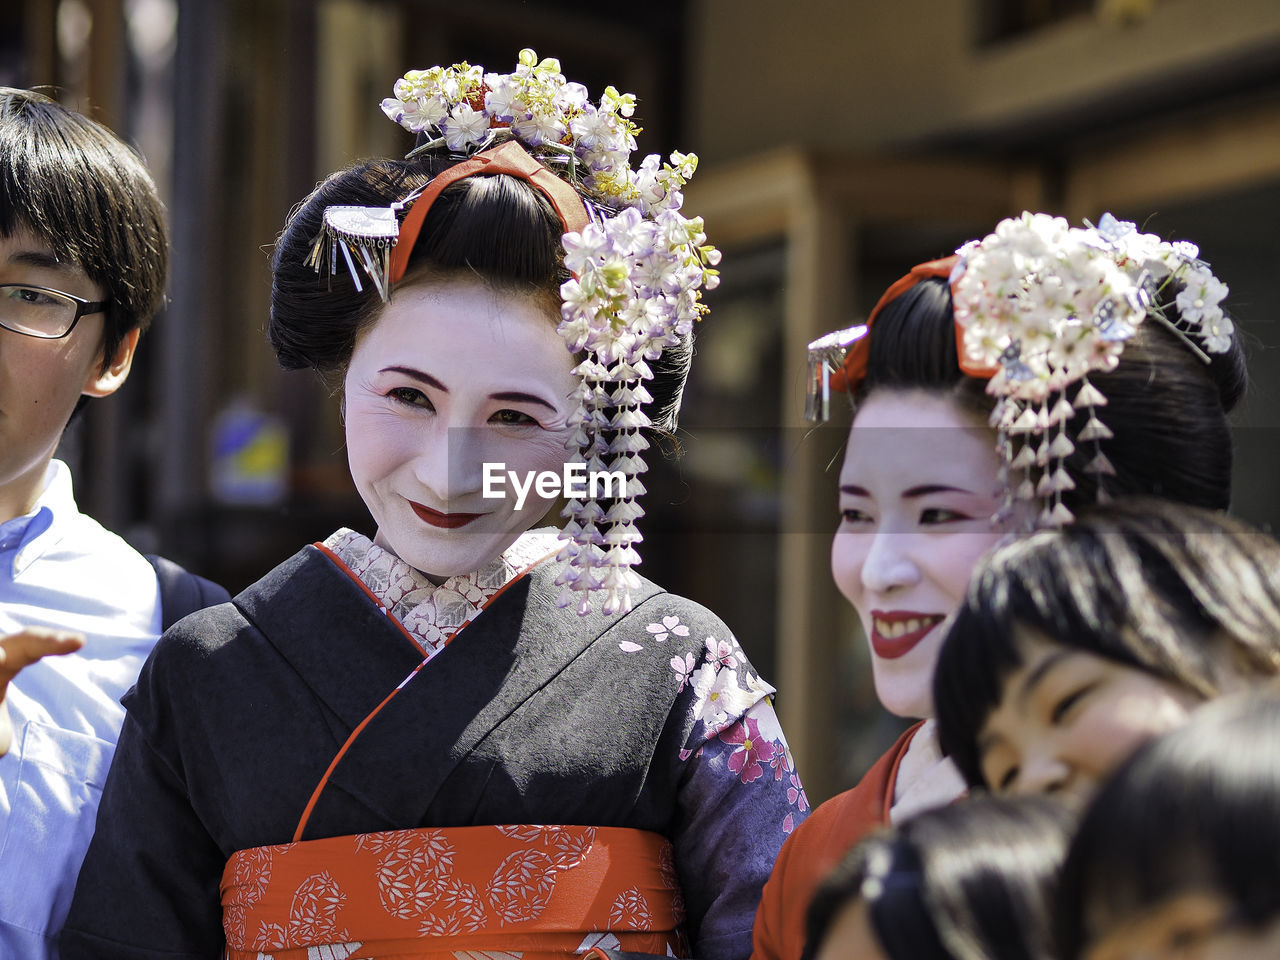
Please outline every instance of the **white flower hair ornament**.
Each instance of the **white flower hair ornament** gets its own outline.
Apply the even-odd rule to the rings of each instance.
[[[608,86],[598,103],[591,103],[583,85],[565,81],[558,61],[524,49],[512,74],[495,74],[465,63],[407,72],[381,106],[387,116],[420,137],[409,159],[433,150],[456,155],[459,161],[418,191],[385,208],[330,206],[307,261],[318,271],[337,272],[340,255],[359,291],[363,271],[385,302],[403,275],[429,206],[446,186],[464,177],[502,173],[525,179],[548,198],[564,226],[565,265],[573,278],[563,284],[560,333],[577,364],[579,406],[569,421],[575,432],[568,443],[588,473],[619,472],[626,477],[625,493],[606,508],[593,498],[569,500],[564,516],[560,605],[590,614],[593,593],[604,593],[602,611],[606,616],[631,609],[631,591],[639,586],[637,544],[644,538],[634,524],[645,512],[636,499],[646,489],[638,476],[648,469],[641,455],[650,444],[639,430],[652,424],[641,405],[653,399],[643,384],[654,377],[650,366],[667,348],[682,343],[706,310],[699,291],[717,286],[719,252],[706,242],[702,219],[682,216],[682,189],[697,167],[696,155],[673,153],[668,163],[651,154],[634,170],[629,161],[639,129],[630,121],[636,98]]]
[[[1145,320],[1165,325],[1207,364],[1211,354],[1229,351],[1234,327],[1219,305],[1229,290],[1198,257],[1198,248],[1188,242],[1166,242],[1106,213],[1096,226],[1070,227],[1065,219],[1027,212],[1001,222],[989,237],[963,245],[950,279],[963,369],[989,371],[988,393],[999,398],[990,420],[997,429],[1006,497],[1004,512],[1012,511],[1015,500],[1040,502],[1039,524],[1059,527],[1074,519],[1061,496],[1076,485],[1063,464],[1079,443],[1093,443],[1092,456],[1084,470],[1099,477],[1099,498],[1106,498],[1102,478],[1116,473],[1099,444],[1113,435],[1097,413],[1108,401],[1089,376],[1116,368],[1126,343]],[[1176,286],[1176,317],[1167,316],[1159,295]],[[1067,433],[1067,423],[1078,410],[1088,415],[1074,441]],[[1015,491],[1010,479],[1021,477]]]
[[[1072,229],[1064,218],[1027,213],[1001,222],[991,236],[963,245],[953,256],[920,264],[887,289],[863,324],[834,332],[809,344],[809,420],[827,419],[829,389],[853,392],[867,375],[870,330],[882,308],[922,280],[947,279],[952,293],[958,366],[965,375],[989,381],[987,392],[998,398],[990,422],[997,429],[1004,500],[997,520],[1008,520],[1017,501],[1038,503],[1040,510],[1025,512],[1029,521],[1059,527],[1074,519],[1062,496],[1076,486],[1064,463],[1080,444],[1093,444],[1085,471],[1098,477],[1098,498],[1106,499],[1104,478],[1116,472],[1100,446],[1113,435],[1097,413],[1108,401],[1088,376],[1116,368],[1126,343],[1145,320],[1165,325],[1203,362],[1231,349],[1234,326],[1220,306],[1228,292],[1189,242],[1165,242],[1107,214],[1095,225]],[[1084,425],[1072,439],[1066,426],[1078,411],[1086,414]],[[1165,314],[1173,288],[1176,316]]]

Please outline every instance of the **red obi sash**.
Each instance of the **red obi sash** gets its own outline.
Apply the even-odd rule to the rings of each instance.
[[[404,830],[295,842],[234,853],[223,872],[221,891],[228,960],[258,960],[260,952],[278,960],[396,958],[452,960],[466,953],[518,953],[526,960],[549,960],[583,953],[594,947],[679,956],[689,955],[682,933],[683,905],[670,843],[658,834],[629,828],[518,825]]]

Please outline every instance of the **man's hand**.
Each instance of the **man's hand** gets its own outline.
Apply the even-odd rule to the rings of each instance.
[[[0,637],[0,755],[6,754],[10,748],[12,739],[12,728],[5,697],[9,683],[20,670],[47,656],[65,654],[80,649],[86,640],[82,634],[32,627],[11,635]]]

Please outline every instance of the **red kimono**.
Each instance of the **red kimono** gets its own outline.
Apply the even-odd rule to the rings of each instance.
[[[752,960],[799,960],[805,944],[805,920],[810,901],[821,880],[860,840],[881,826],[888,825],[899,768],[911,740],[922,724],[917,723],[904,733],[855,786],[820,805],[785,841],[764,890],[754,923]]]

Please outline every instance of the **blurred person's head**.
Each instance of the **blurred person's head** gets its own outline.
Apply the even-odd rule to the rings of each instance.
[[[1204,960],[1253,960],[1280,955],[1280,807],[1280,699],[1271,691],[1227,697],[1200,710],[1186,725],[1144,746],[1100,789],[1085,814],[1064,866],[1058,899],[1059,935],[1062,960],[1176,960],[1192,956]]]
[[[1208,699],[1273,677],[1280,669],[1280,542],[1223,514],[1151,498],[1125,498],[1081,512],[1073,524],[1002,545],[981,563],[943,644],[935,684],[940,743],[969,783],[1002,793],[1058,793],[1084,797],[1143,742],[1184,722],[1191,710]]]
[[[1038,798],[1002,798],[980,797],[925,812],[885,832],[866,839],[851,851],[817,891],[808,913],[805,960],[1048,960],[1051,956],[1051,896],[1069,838],[1071,818],[1061,805]]]
[[[70,418],[83,398],[105,396],[115,391],[128,375],[137,341],[164,299],[168,251],[164,212],[151,176],[134,151],[102,125],[36,92],[0,87],[0,521],[29,510],[42,485],[45,469]]]

